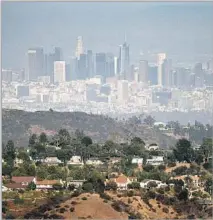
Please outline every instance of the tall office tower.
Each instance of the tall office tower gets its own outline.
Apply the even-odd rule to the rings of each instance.
[[[60,47],[55,47],[54,52],[54,57],[55,55],[54,60],[57,61],[62,61],[63,57],[62,50]]]
[[[78,62],[77,73],[77,79],[84,80],[87,78],[88,78],[88,74],[87,63],[87,54],[80,54],[79,59],[77,62]]]
[[[105,77],[107,78],[109,77],[113,77],[114,75],[114,58],[113,54],[109,53],[107,53],[106,56],[106,73]]]
[[[188,69],[182,68],[177,68],[174,74],[173,83],[173,85],[179,88],[183,88],[188,86],[189,85],[190,71]]]
[[[207,70],[213,72],[213,59],[209,59],[211,60],[207,61]]]
[[[161,86],[162,86],[163,69],[163,65],[164,61],[166,58],[166,54],[164,53],[159,53],[158,56],[157,64],[158,66],[158,85]]]
[[[21,82],[25,80],[25,69],[21,69],[19,73],[19,81],[21,81]]]
[[[87,53],[87,65],[88,73],[88,77],[91,78],[94,76],[94,65],[93,54],[92,50],[88,50]]]
[[[83,45],[83,41],[82,36],[78,36],[77,41],[76,51],[75,55],[77,58],[78,60],[80,57],[80,55],[84,53]]]
[[[114,57],[114,75],[117,76],[119,71],[119,68],[118,57]]]
[[[202,65],[202,63],[199,63],[195,64],[193,71],[195,74],[195,85],[193,86],[198,87],[202,87],[204,83],[204,73]]]
[[[72,80],[71,75],[71,65],[70,64],[66,64],[65,67],[66,77],[66,81],[71,81]]]
[[[158,67],[156,66],[149,66],[148,69],[148,78],[149,80],[147,81],[150,81],[152,85],[157,85],[158,83]]]
[[[29,80],[32,81],[36,81],[38,77],[44,75],[44,57],[43,48],[32,48],[28,50],[28,70]]]
[[[78,71],[78,61],[76,57],[72,57],[70,63],[71,81],[79,79],[78,78],[78,75],[77,77]]]
[[[144,60],[141,60],[139,63],[139,74],[138,72],[139,76],[139,82],[142,82],[147,84],[148,82],[148,61]]]
[[[127,75],[129,70],[130,61],[129,50],[129,45],[125,42],[124,44],[120,45],[119,58],[120,68],[119,66],[120,74],[125,75]]]
[[[162,86],[167,88],[171,86],[172,82],[172,63],[171,59],[165,59],[162,65]]]
[[[66,67],[65,61],[55,61],[54,64],[54,82],[57,83],[65,82],[66,80],[66,74],[65,65]]]
[[[117,87],[117,92],[118,102],[122,104],[126,103],[128,100],[128,81],[126,80],[118,80]]]
[[[8,83],[12,82],[12,70],[2,70],[1,73],[3,83],[4,82],[8,82]]]
[[[104,79],[106,76],[106,54],[104,53],[96,53],[95,63],[96,65],[95,64],[96,68],[95,71],[96,75],[101,75]]]

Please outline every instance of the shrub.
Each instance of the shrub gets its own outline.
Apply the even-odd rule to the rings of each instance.
[[[71,203],[72,205],[76,205],[78,203],[76,201],[72,201]]]
[[[166,169],[166,166],[161,164],[161,165],[158,166],[158,170],[163,171]]]
[[[87,182],[82,185],[82,189],[86,192],[92,192],[93,190],[93,184],[89,182]]]
[[[150,164],[143,166],[143,170],[147,172],[153,171],[154,170],[154,166]]]
[[[108,203],[108,200],[105,200],[102,202],[107,203]]]
[[[135,193],[131,190],[132,191],[128,191],[127,194],[128,197],[132,197],[134,194]]]
[[[75,208],[73,207],[71,207],[70,210],[70,212],[74,212]]]
[[[87,197],[82,197],[82,200],[87,200]]]
[[[105,189],[106,190],[111,190],[116,191],[117,189],[117,183],[113,181],[108,181],[110,182],[107,182]]]
[[[109,200],[111,199],[111,197],[105,193],[101,193],[100,196],[102,199]]]
[[[60,208],[59,212],[62,213],[63,213],[67,210],[64,208]]]
[[[158,208],[161,208],[161,206],[162,205],[158,204]]]
[[[116,201],[112,203],[112,206],[116,211],[121,212],[125,211],[125,207],[126,208],[124,203],[121,201]]]
[[[69,206],[67,205],[63,206],[66,208],[69,208]]]
[[[158,193],[163,194],[164,194],[164,189],[163,188],[159,188],[157,191]]]
[[[169,162],[167,166],[170,167],[175,167],[176,165],[176,163],[174,162]]]
[[[169,213],[169,209],[165,207],[161,210],[165,213]]]
[[[155,199],[156,195],[157,194],[153,191],[148,191],[146,194],[147,198],[150,199]]]
[[[131,202],[131,199],[129,197],[128,199],[128,204],[132,203]]]

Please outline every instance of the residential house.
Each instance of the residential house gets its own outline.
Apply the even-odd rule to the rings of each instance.
[[[63,185],[63,182],[60,180],[44,180],[38,181],[37,179],[36,188],[38,190],[44,190],[53,189],[53,185],[55,184],[59,184]]]
[[[56,157],[46,157],[44,161],[44,163],[46,163],[48,165],[57,165],[63,162]]]
[[[67,161],[67,165],[74,165],[83,166],[84,164],[82,159],[81,156],[72,156],[68,162]]]
[[[152,158],[151,159],[147,159],[146,165],[147,164],[151,164],[149,165],[157,166],[163,164],[164,164],[164,160],[163,156],[152,156]]]
[[[100,160],[97,158],[91,158],[87,160],[86,163],[88,165],[103,165],[104,163]]]
[[[72,185],[74,185],[76,188],[81,187],[86,180],[73,180],[73,178],[69,177],[66,179],[67,185],[67,186]]]
[[[193,187],[198,188],[203,186],[204,185],[204,181],[202,181],[198,175],[183,175],[179,176],[171,177],[171,179],[179,179],[177,180],[181,179],[184,183],[184,184],[188,184],[186,182],[186,177],[189,177],[192,181]]]
[[[133,158],[131,162],[132,164],[136,164],[139,166],[137,167],[142,167],[143,163],[143,158],[139,158],[135,157],[137,158]]]
[[[120,157],[112,157],[114,158],[110,158],[109,163],[109,164],[113,164],[118,163],[122,160],[121,159]]]
[[[162,188],[168,186],[166,183],[162,183],[161,181],[157,180],[152,180],[148,179],[146,180],[142,180],[144,181],[140,182],[140,187],[143,188],[148,188],[150,182],[155,182],[157,184],[156,188]]]
[[[148,146],[146,146],[146,149],[150,151],[152,151],[159,150],[159,146],[156,144],[151,144]]]
[[[128,184],[133,183],[131,182],[136,182],[137,180],[137,178],[135,177],[128,177],[122,174],[116,178],[109,179],[111,180],[109,181],[113,181],[117,183],[118,189],[119,190],[127,190],[128,188]]]
[[[13,176],[11,180],[11,183],[6,184],[6,187],[10,190],[24,189],[27,188],[28,184],[32,182],[34,182],[36,185],[36,178],[32,176]]]
[[[14,166],[18,167],[20,164],[23,164],[23,160],[16,157],[14,161]]]

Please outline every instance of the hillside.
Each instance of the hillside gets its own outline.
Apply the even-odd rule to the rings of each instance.
[[[30,134],[35,133],[39,134],[43,131],[49,134],[55,134],[58,130],[62,128],[66,128],[71,134],[77,129],[83,130],[85,134],[90,136],[94,141],[103,142],[110,139],[116,142],[120,142],[127,141],[132,137],[137,136],[143,139],[147,143],[151,143],[156,142],[163,148],[173,145],[176,140],[171,137],[169,137],[143,124],[136,125],[126,121],[121,121],[115,120],[109,117],[101,115],[96,115],[88,114],[81,112],[28,112],[17,110],[9,110],[3,109],[2,116],[2,131],[3,143],[11,139],[15,142],[16,146],[27,146]]]

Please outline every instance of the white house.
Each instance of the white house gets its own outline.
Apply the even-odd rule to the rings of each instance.
[[[103,165],[104,163],[100,160],[96,158],[91,158],[87,160],[86,163],[88,165]]]
[[[68,162],[67,161],[67,165],[78,165],[82,166],[84,164],[81,157],[79,156],[72,156]]]
[[[157,144],[155,145],[156,144],[152,144],[148,146],[146,146],[146,149],[150,151],[155,150],[159,150],[159,146]]]
[[[131,162],[133,164],[137,164],[138,166],[142,166],[143,164],[143,158],[133,158]]]
[[[147,164],[151,164],[149,165],[157,166],[163,164],[164,164],[164,160],[163,156],[152,156],[152,159],[147,159],[146,165]]]
[[[155,182],[157,184],[156,188],[162,188],[167,186],[167,184],[165,183],[160,182],[162,181],[156,180],[145,180],[141,182],[140,183],[140,187],[143,188],[148,188],[148,184],[151,182]]]
[[[14,162],[14,166],[20,166],[18,165],[23,164],[23,160],[18,158],[15,158]]]
[[[59,184],[63,185],[63,184],[62,180],[46,180],[38,181],[37,179],[36,185],[36,189],[38,190],[53,189],[53,185],[55,184]]]
[[[57,165],[63,162],[56,157],[46,157],[44,161],[44,163],[48,164],[49,165]]]

